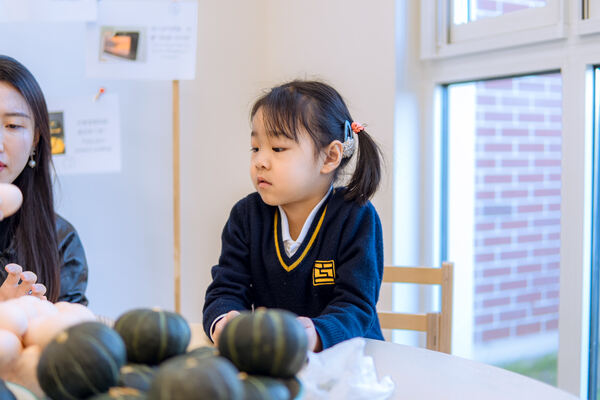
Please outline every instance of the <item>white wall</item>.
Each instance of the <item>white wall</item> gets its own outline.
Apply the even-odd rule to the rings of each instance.
[[[181,139],[182,299],[182,312],[190,321],[201,322],[205,290],[211,280],[210,268],[217,263],[221,245],[220,234],[234,203],[253,190],[249,175],[250,134],[249,107],[262,88],[260,81],[265,68],[264,19],[264,1],[209,0],[199,2],[198,58],[196,80],[182,82],[181,99],[182,108]]]
[[[433,235],[428,229],[424,229],[421,220],[423,198],[421,185],[423,180],[420,174],[421,163],[420,106],[421,68],[419,56],[419,35],[414,33],[419,31],[419,6],[417,2],[406,0],[396,0],[395,32],[397,73],[396,82],[396,95],[394,111],[394,128],[393,207],[393,249],[392,260],[395,265],[418,265],[431,264],[434,260],[422,255],[427,252],[422,252],[423,244],[431,243]],[[404,284],[397,284],[393,296],[393,310],[404,312],[430,312],[433,308],[429,289],[418,285]],[[394,331],[393,340],[404,344],[425,345],[425,334],[408,331]],[[380,304],[386,308],[385,296]]]
[[[70,221],[78,231],[86,251],[89,265],[89,284],[87,293],[90,300],[90,306],[96,313],[114,317],[128,309],[142,305],[172,307],[172,286],[171,282],[172,256],[171,134],[171,109],[170,82],[124,81],[85,79],[84,50],[85,29],[82,23],[41,24],[37,23],[0,23],[0,52],[18,59],[29,68],[39,81],[50,106],[55,98],[78,96],[85,96],[91,100],[102,85],[109,93],[116,93],[120,96],[122,167],[121,173],[63,176],[55,187],[57,211]]]
[[[381,216],[386,242],[386,260],[390,260],[391,249],[392,194],[391,175],[393,160],[392,152],[394,121],[393,117],[395,92],[394,0],[383,0],[368,3],[360,0],[298,1],[267,0],[267,68],[264,77],[267,87],[294,78],[322,79],[333,85],[344,97],[354,118],[368,124],[368,130],[382,147],[386,161],[386,171],[381,188],[373,201]]]

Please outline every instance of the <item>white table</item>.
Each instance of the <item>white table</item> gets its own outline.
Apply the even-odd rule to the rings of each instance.
[[[390,376],[396,385],[392,399],[411,400],[519,400],[579,400],[576,396],[539,381],[500,368],[463,358],[421,348],[370,339],[366,339],[365,354],[373,357],[379,379],[386,375]],[[192,340],[190,348],[211,344],[199,324],[192,324]]]
[[[455,356],[420,348],[368,339],[364,353],[373,357],[379,378],[389,374],[396,385],[393,399],[402,399],[471,400],[500,400],[577,400],[576,396],[539,381],[496,367]]]

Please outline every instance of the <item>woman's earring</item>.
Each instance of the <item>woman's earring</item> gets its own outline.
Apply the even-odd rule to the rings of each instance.
[[[34,161],[35,151],[34,149],[30,155],[30,159],[28,163],[28,164],[30,168],[35,168],[36,164],[37,164],[35,160]]]

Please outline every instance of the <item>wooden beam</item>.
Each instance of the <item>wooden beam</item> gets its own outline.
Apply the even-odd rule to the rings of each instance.
[[[400,329],[413,330],[425,332],[427,331],[427,318],[425,314],[410,314],[387,312],[379,312],[378,315],[382,329]]]
[[[179,80],[173,80],[172,86],[173,127],[173,208],[174,250],[173,254],[174,260],[174,285],[175,307],[175,312],[181,313],[181,259],[180,248],[181,244],[180,239],[180,121]]]
[[[417,267],[405,267],[387,266],[384,267],[383,282],[401,282],[421,284],[442,284],[443,275],[441,268]]]

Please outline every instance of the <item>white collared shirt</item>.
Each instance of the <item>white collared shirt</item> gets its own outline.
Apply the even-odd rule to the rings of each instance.
[[[329,194],[332,190],[333,186],[331,186],[325,195],[313,209],[307,218],[299,235],[295,241],[290,237],[288,220],[285,212],[281,206],[278,206],[281,216],[281,226],[282,238],[284,245],[285,251],[288,257],[292,257],[300,246],[306,236],[315,217],[317,212],[322,205]]]

